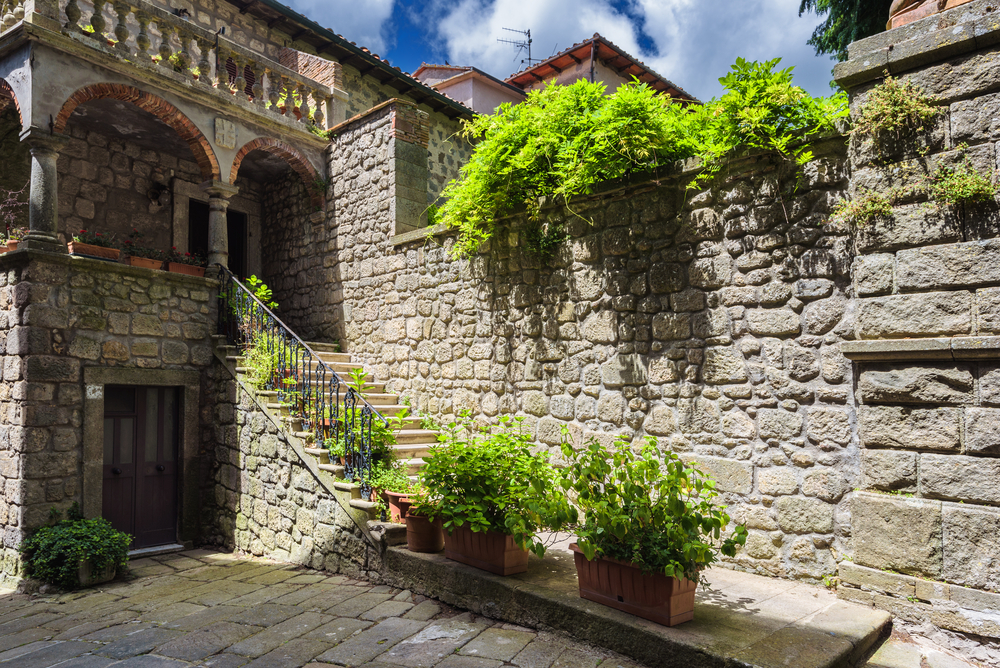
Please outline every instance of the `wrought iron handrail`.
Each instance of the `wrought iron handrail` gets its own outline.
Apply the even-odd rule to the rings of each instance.
[[[329,438],[344,445],[346,478],[360,482],[365,497],[370,494],[369,480],[372,466],[372,437],[373,425],[380,434],[389,422],[355,387],[351,386],[226,267],[215,265],[220,271],[219,333],[226,336],[228,342],[241,348],[251,369],[253,383],[260,389],[276,391],[280,402],[288,407],[289,413],[302,419],[303,428],[312,432],[317,442],[325,446]]]

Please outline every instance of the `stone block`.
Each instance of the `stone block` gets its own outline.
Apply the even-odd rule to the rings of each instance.
[[[605,387],[616,388],[627,386],[645,385],[648,380],[646,369],[639,355],[633,354],[619,354],[601,366],[602,379]]]
[[[966,335],[971,333],[972,323],[972,296],[970,292],[958,291],[877,297],[858,300],[856,324],[858,338],[866,339],[920,337],[947,335]]]
[[[722,430],[725,435],[731,438],[748,439],[752,439],[756,434],[756,426],[752,418],[740,410],[734,410],[722,416]]]
[[[683,340],[691,337],[691,315],[687,313],[660,313],[653,317],[652,326],[652,333],[655,338],[661,340]]]
[[[612,311],[602,311],[590,314],[583,324],[583,335],[586,340],[595,343],[614,343],[617,339],[617,314]]]
[[[758,493],[771,496],[785,496],[793,494],[798,490],[799,483],[796,471],[789,467],[782,466],[758,470]]]
[[[840,500],[850,489],[850,485],[847,479],[837,470],[833,468],[815,468],[808,471],[804,476],[802,486],[802,491],[806,496],[817,497],[825,501],[834,503]]]
[[[923,364],[916,363],[909,365],[870,365],[863,370],[859,377],[858,392],[865,403],[969,404],[974,402],[974,382],[971,366],[965,365]]]
[[[704,292],[691,288],[670,295],[670,299],[671,309],[676,312],[696,312],[705,308],[706,299]]]
[[[681,263],[655,263],[650,267],[649,274],[649,282],[651,291],[658,294],[678,292],[682,290],[686,287],[686,281],[684,267]]]
[[[696,259],[689,264],[689,280],[691,285],[698,288],[713,289],[719,288],[729,284],[733,274],[732,260],[727,253],[713,257]]]
[[[894,254],[874,254],[876,255],[860,256],[855,259],[852,269],[852,274],[856,291],[859,296],[876,296],[890,293],[893,288],[894,264]]]
[[[761,440],[774,439],[782,441],[801,436],[803,421],[803,417],[799,414],[780,409],[762,409],[758,412],[757,421]]]
[[[778,523],[783,532],[790,533],[830,533],[833,529],[834,506],[818,499],[795,496],[786,496],[776,499],[773,506],[776,510]]]
[[[915,204],[895,208],[893,217],[887,220],[879,219],[858,229],[857,241],[859,250],[864,253],[895,250],[905,248],[960,241],[962,237],[961,224],[957,217],[946,208],[936,209],[927,207],[923,204]]]
[[[977,330],[980,335],[1000,334],[1000,288],[977,289],[976,294]]]
[[[645,419],[643,425],[644,430],[649,434],[660,436],[672,434],[677,431],[677,421],[673,409],[666,406],[654,406]]]
[[[739,461],[704,455],[681,454],[681,458],[688,464],[696,467],[715,481],[717,490],[721,492],[729,492],[746,495],[752,493],[753,479],[753,466],[749,462]]]
[[[993,591],[1000,589],[1000,509],[945,503],[942,510],[943,548],[944,553],[943,566],[944,580],[968,587]],[[997,596],[993,595],[994,600],[1000,600]]]
[[[975,503],[1000,504],[1000,460],[991,458],[921,453],[919,465],[919,481],[921,494],[926,497]]]
[[[974,99],[957,102],[950,105],[953,144],[964,143],[976,144],[1000,138],[1000,93],[980,96]]]
[[[793,342],[786,342],[783,353],[784,365],[791,379],[797,381],[804,382],[812,379],[820,374],[820,366],[817,353],[814,349],[801,346]]]
[[[903,597],[915,595],[917,579],[911,576],[900,575],[862,566],[845,561],[838,564],[838,573],[842,582],[866,589]]]
[[[712,385],[719,385],[744,382],[748,380],[748,375],[744,358],[740,351],[734,347],[711,347],[706,349],[704,363],[702,369],[703,379],[705,383]]]
[[[939,245],[899,251],[896,255],[896,287],[902,291],[909,291],[971,287],[1000,283],[1000,239]]]
[[[979,383],[980,401],[986,405],[1000,405],[1000,364],[993,364],[985,362],[980,364],[979,373]]]
[[[776,309],[748,309],[746,313],[747,329],[753,334],[759,336],[789,336],[799,334],[801,327],[799,315],[787,308],[778,308]]]
[[[991,455],[1000,455],[1000,409],[992,408],[978,408],[970,407],[965,410],[965,452],[970,454]]]
[[[864,449],[861,453],[861,488],[868,490],[895,491],[915,491],[917,483],[917,453],[892,450],[878,450]]]
[[[926,499],[908,498],[862,492],[858,492],[851,501],[851,526],[854,549],[854,563],[876,569],[891,569],[905,574],[935,578],[941,578],[943,558],[941,502]]]
[[[806,333],[815,335],[824,334],[831,330],[844,318],[848,305],[847,299],[842,296],[836,296],[809,303],[803,311],[803,317]]]
[[[831,443],[842,446],[849,445],[851,438],[851,430],[850,417],[845,409],[833,408],[810,408],[807,413],[808,417],[807,435],[810,441],[820,444]]]
[[[860,406],[858,414],[860,435],[863,445],[867,448],[893,448],[919,450],[945,450],[958,451],[961,445],[960,438],[962,415],[960,408],[948,408],[926,409],[891,406]]]
[[[80,360],[53,356],[34,355],[24,359],[24,379],[30,382],[78,382],[80,373]]]

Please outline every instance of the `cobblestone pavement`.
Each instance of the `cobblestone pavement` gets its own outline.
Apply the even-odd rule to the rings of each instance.
[[[527,668],[638,668],[637,663],[549,634],[489,620],[404,591],[290,565],[201,550],[196,550],[133,561],[130,579],[63,595],[5,595],[0,598],[0,668],[188,668],[324,668],[335,666],[374,668],[498,668],[505,665]]]

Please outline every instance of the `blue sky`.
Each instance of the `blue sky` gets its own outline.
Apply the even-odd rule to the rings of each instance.
[[[473,65],[503,79],[522,68],[514,47],[496,42],[498,38],[518,37],[502,28],[531,29],[533,57],[542,59],[598,32],[689,92],[704,100],[722,93],[718,80],[738,57],[760,60],[782,57],[782,66],[795,65],[795,81],[813,94],[828,94],[833,60],[817,56],[806,42],[820,19],[811,13],[798,17],[799,0],[531,0],[428,0],[289,0],[293,8],[334,31],[390,60],[392,64],[412,73],[422,62],[449,62],[454,65]]]

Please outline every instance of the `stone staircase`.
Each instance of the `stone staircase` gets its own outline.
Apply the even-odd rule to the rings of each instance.
[[[420,417],[408,416],[402,420],[402,428],[396,434],[395,455],[409,475],[414,475],[423,467],[424,459],[437,443],[437,431],[422,429]],[[281,420],[288,432],[308,444],[305,451],[318,459],[320,469],[329,472],[338,478],[344,478],[344,467],[331,461],[327,449],[316,443],[312,432],[303,430],[302,419],[291,415],[289,404],[279,402],[277,391],[257,391],[258,395],[270,411]],[[406,411],[408,407],[400,403],[398,395],[385,392],[385,382],[376,382],[370,374],[365,375],[366,390],[365,398],[379,413],[388,418]],[[336,351],[334,344],[309,342],[308,346],[345,382],[353,370],[364,368],[351,361],[351,354]],[[225,346],[226,360],[234,365],[238,377],[242,377],[248,370],[241,365],[243,360],[235,346]],[[313,361],[311,365],[315,367],[317,363]]]

